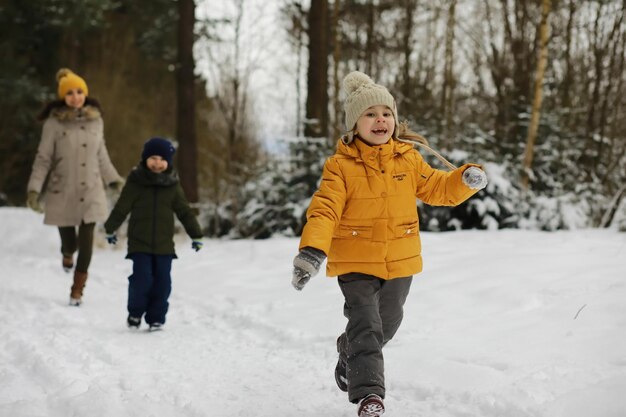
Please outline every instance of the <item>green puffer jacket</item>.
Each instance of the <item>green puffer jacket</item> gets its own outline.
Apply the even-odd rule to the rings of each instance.
[[[117,230],[130,212],[128,231],[128,254],[139,253],[147,253],[159,255],[175,255],[173,236],[174,232],[174,213],[179,219],[189,236],[193,239],[202,239],[202,231],[185,197],[176,173],[173,169],[158,174],[151,171],[141,163],[131,171],[121,193],[120,197],[104,225],[107,234],[111,234]]]

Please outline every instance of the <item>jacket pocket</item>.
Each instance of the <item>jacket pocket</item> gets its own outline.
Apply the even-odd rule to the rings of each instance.
[[[53,171],[50,175],[45,187],[47,192],[58,194],[62,191],[64,184],[64,177]]]
[[[344,225],[339,225],[335,232],[334,237],[338,238],[347,239],[372,239],[372,226],[366,226],[360,225],[356,226]]]
[[[419,223],[417,221],[409,223],[395,226],[394,231],[394,237],[397,238],[418,237],[419,233]]]

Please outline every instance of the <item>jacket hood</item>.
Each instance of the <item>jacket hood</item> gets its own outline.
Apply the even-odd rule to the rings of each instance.
[[[86,105],[79,109],[74,109],[67,106],[58,107],[53,109],[50,113],[50,117],[53,117],[62,122],[76,121],[82,118],[89,120],[93,120],[101,118],[101,114],[99,109],[96,106]]]
[[[128,180],[135,183],[145,186],[151,186],[168,187],[177,184],[179,181],[177,171],[172,168],[168,168],[165,172],[159,173],[152,172],[142,163],[140,163],[130,172]]]
[[[413,145],[393,139],[382,145],[368,145],[357,137],[352,142],[346,143],[341,137],[337,143],[337,154],[343,155],[357,159],[363,159],[365,153],[375,152],[375,149],[382,148],[384,153],[403,154],[413,149]]]

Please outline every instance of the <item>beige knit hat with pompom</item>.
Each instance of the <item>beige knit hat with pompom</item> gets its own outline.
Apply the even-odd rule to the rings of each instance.
[[[348,135],[344,138],[344,142],[348,143],[352,141],[353,133],[356,123],[363,112],[370,107],[377,105],[382,105],[386,106],[392,110],[395,121],[395,127],[392,137],[397,138],[399,128],[397,110],[396,104],[394,98],[384,86],[377,84],[367,75],[358,71],[353,71],[346,76],[343,81],[343,87],[346,93],[346,98],[344,104],[346,129],[349,131]]]
[[[58,98],[63,99],[69,90],[74,89],[81,89],[86,97],[88,94],[88,88],[85,80],[70,70],[66,68],[62,68],[57,72],[56,77],[58,84]]]

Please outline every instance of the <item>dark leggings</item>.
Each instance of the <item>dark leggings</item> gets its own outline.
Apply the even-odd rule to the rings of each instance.
[[[85,224],[83,221],[78,228],[78,232],[75,226],[59,227],[59,231],[61,239],[61,251],[64,256],[72,256],[78,249],[78,255],[76,263],[76,271],[87,273],[92,256],[95,223],[91,223]]]

